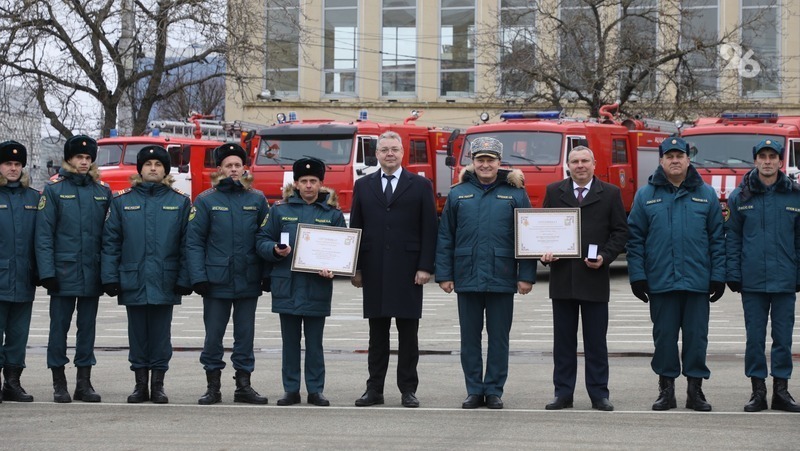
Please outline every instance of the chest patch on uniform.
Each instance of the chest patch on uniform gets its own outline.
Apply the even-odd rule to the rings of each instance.
[[[135,206],[124,206],[124,210],[128,211],[139,210],[141,209],[141,206],[137,206],[139,205]]]
[[[315,221],[315,223],[330,224],[331,224],[331,220],[327,219],[322,219],[316,218]]]
[[[29,210],[36,210],[37,208],[37,206],[35,205],[24,205],[24,209]]]
[[[8,205],[6,204],[0,204],[0,209],[8,209]]]
[[[107,197],[105,196],[94,196],[94,199],[97,201],[106,201],[107,199]]]
[[[46,196],[42,195],[40,199],[38,204],[38,208],[39,210],[43,210],[45,208],[46,204]]]
[[[64,199],[75,199],[76,197],[76,195],[72,194],[71,195],[65,194],[61,194],[60,193],[59,198]]]
[[[229,208],[224,206],[212,206],[211,210],[214,211],[229,211]]]
[[[282,216],[281,219],[281,221],[295,222],[298,221],[298,217],[294,217]]]
[[[788,206],[787,205],[786,210],[789,211],[796,213],[800,213],[800,208]]]
[[[469,199],[474,197],[474,194],[470,194],[468,195],[460,195],[459,194],[458,199]]]
[[[751,210],[755,208],[754,207],[753,205],[743,205],[737,207],[737,211]]]
[[[257,211],[258,209],[258,207],[256,206],[243,206],[242,209],[246,211]]]
[[[179,206],[162,206],[162,208],[163,210],[176,211],[179,209]]]
[[[500,196],[499,194],[495,197],[499,199],[509,200],[513,199],[513,196],[501,195]]]
[[[702,203],[708,203],[708,199],[702,198],[691,197],[691,199],[693,202]]]
[[[650,205],[659,203],[663,202],[662,201],[663,200],[660,198],[655,199],[647,200],[646,205]]]

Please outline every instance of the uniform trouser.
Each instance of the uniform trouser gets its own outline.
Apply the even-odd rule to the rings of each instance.
[[[282,381],[285,392],[299,392],[301,371],[300,365],[301,355],[301,334],[305,335],[305,382],[308,393],[320,393],[324,391],[325,377],[325,365],[323,351],[323,331],[326,317],[305,316],[286,314],[280,314],[280,319],[282,339]]]
[[[155,370],[167,371],[169,367],[169,362],[172,356],[171,333],[171,324],[173,312],[173,305],[150,305],[126,306],[128,322],[129,354],[130,370],[144,368]]]
[[[585,301],[570,299],[554,299],[552,303],[554,332],[553,358],[554,362],[553,380],[556,397],[568,397],[573,395],[576,383],[577,367],[577,335],[579,314],[582,319],[583,343],[585,359],[585,382],[588,394],[593,401],[609,397],[608,383],[609,371],[606,335],[608,327],[608,303]]]
[[[0,301],[0,369],[7,365],[25,368],[26,347],[28,342],[33,302],[12,302]]]
[[[252,374],[254,367],[254,352],[253,348],[256,310],[258,298],[224,299],[203,297],[204,312],[203,316],[206,334],[203,351],[201,352],[200,361],[206,371],[210,371],[225,368],[223,338],[230,316],[233,309],[233,349],[231,360],[235,370],[242,370]]]
[[[96,319],[100,297],[51,296],[50,307],[50,329],[47,352],[47,364],[48,368],[64,367],[69,361],[67,354],[67,334],[69,330],[73,314],[77,308],[77,325],[74,363],[76,367],[87,367],[96,365],[94,349],[96,330]]]
[[[493,395],[502,396],[504,386],[508,373],[509,347],[509,337],[513,316],[513,293],[457,293],[461,340],[461,363],[465,378],[468,395]],[[488,342],[486,369],[484,375],[482,355],[482,333],[484,326],[484,313],[485,313]]]
[[[772,339],[771,354],[771,375],[775,378],[790,379],[792,372],[792,336],[795,318],[795,293],[765,293],[743,292],[742,296],[746,333],[745,373],[747,377],[755,377],[763,379],[767,378],[767,365],[765,351],[766,331],[768,316],[771,320],[771,335]]]
[[[398,333],[397,386],[401,393],[415,393],[418,387],[418,378],[417,367],[419,358],[418,337],[419,319],[411,318],[395,318],[395,323]],[[366,388],[383,394],[386,373],[387,375],[390,353],[390,341],[391,317],[369,318],[369,334],[368,365],[369,377]]]
[[[706,365],[708,338],[709,310],[709,294],[684,291],[663,292],[650,294],[650,314],[653,325],[653,336],[655,349],[651,364],[653,371],[660,376],[675,378],[682,374],[687,377],[702,378],[709,379],[710,371]],[[679,358],[678,345],[679,331],[682,335],[682,350]],[[681,371],[681,360],[683,365],[683,371]]]

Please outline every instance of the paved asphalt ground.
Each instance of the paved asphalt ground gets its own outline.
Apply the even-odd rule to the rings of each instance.
[[[175,310],[172,329],[175,352],[165,383],[170,405],[126,405],[126,398],[133,388],[133,374],[128,367],[125,311],[113,298],[101,298],[97,335],[97,360],[92,379],[104,402],[97,404],[77,402],[61,405],[52,403],[51,379],[45,358],[49,319],[46,293],[40,289],[34,307],[27,363],[22,381],[35,403],[0,403],[0,449],[48,449],[71,450],[106,449],[507,449],[800,449],[800,415],[769,411],[748,415],[741,410],[749,398],[750,386],[742,371],[745,337],[740,298],[729,292],[711,308],[709,363],[713,375],[703,386],[714,411],[700,414],[683,408],[686,379],[676,381],[679,409],[660,413],[649,410],[657,394],[657,378],[648,366],[652,350],[651,327],[647,306],[630,294],[624,263],[614,263],[608,339],[611,371],[610,391],[616,411],[609,413],[592,410],[579,373],[574,408],[555,412],[543,410],[552,395],[552,321],[546,271],[542,271],[531,295],[516,297],[514,325],[511,334],[511,362],[502,411],[460,409],[465,392],[459,360],[459,336],[455,294],[445,294],[432,282],[425,287],[425,307],[420,328],[420,409],[403,409],[394,382],[395,357],[390,364],[385,406],[355,408],[352,402],[362,394],[366,377],[367,322],[361,318],[361,293],[343,279],[335,281],[333,313],[326,323],[325,337],[327,372],[326,394],[333,406],[322,408],[305,404],[281,408],[274,404],[282,392],[280,372],[280,333],[277,315],[270,313],[269,295],[263,296],[257,314],[255,388],[271,400],[267,407],[233,403],[233,371],[229,366],[223,373],[223,403],[212,406],[197,406],[197,399],[205,390],[205,377],[198,360],[203,341],[202,301],[194,294]],[[790,382],[790,390],[800,396],[800,384]],[[74,369],[68,371],[70,388],[74,387]],[[68,343],[74,346],[74,325]],[[230,329],[225,344],[232,345]]]

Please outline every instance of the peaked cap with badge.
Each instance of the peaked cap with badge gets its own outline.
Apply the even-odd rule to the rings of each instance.
[[[679,151],[684,153],[688,155],[690,148],[689,144],[681,138],[676,136],[671,136],[664,139],[659,146],[659,157],[663,157],[667,152],[672,151]]]
[[[487,156],[498,159],[502,159],[503,151],[503,144],[495,138],[489,137],[479,137],[471,141],[470,151],[472,159],[482,156]]]
[[[785,159],[784,158],[784,147],[778,142],[773,139],[764,139],[753,148],[753,157],[755,161],[758,153],[764,150],[772,150],[776,152],[781,160]]]

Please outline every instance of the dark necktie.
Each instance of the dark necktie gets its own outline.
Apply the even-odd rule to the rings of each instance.
[[[384,174],[383,176],[386,180],[387,182],[386,186],[384,190],[384,194],[387,202],[389,202],[390,201],[393,194],[392,184],[392,180],[396,177],[393,175],[388,175]]]
[[[581,204],[584,198],[584,194],[583,193],[588,189],[584,187],[579,187],[577,188],[578,192],[577,199],[578,204]]]

